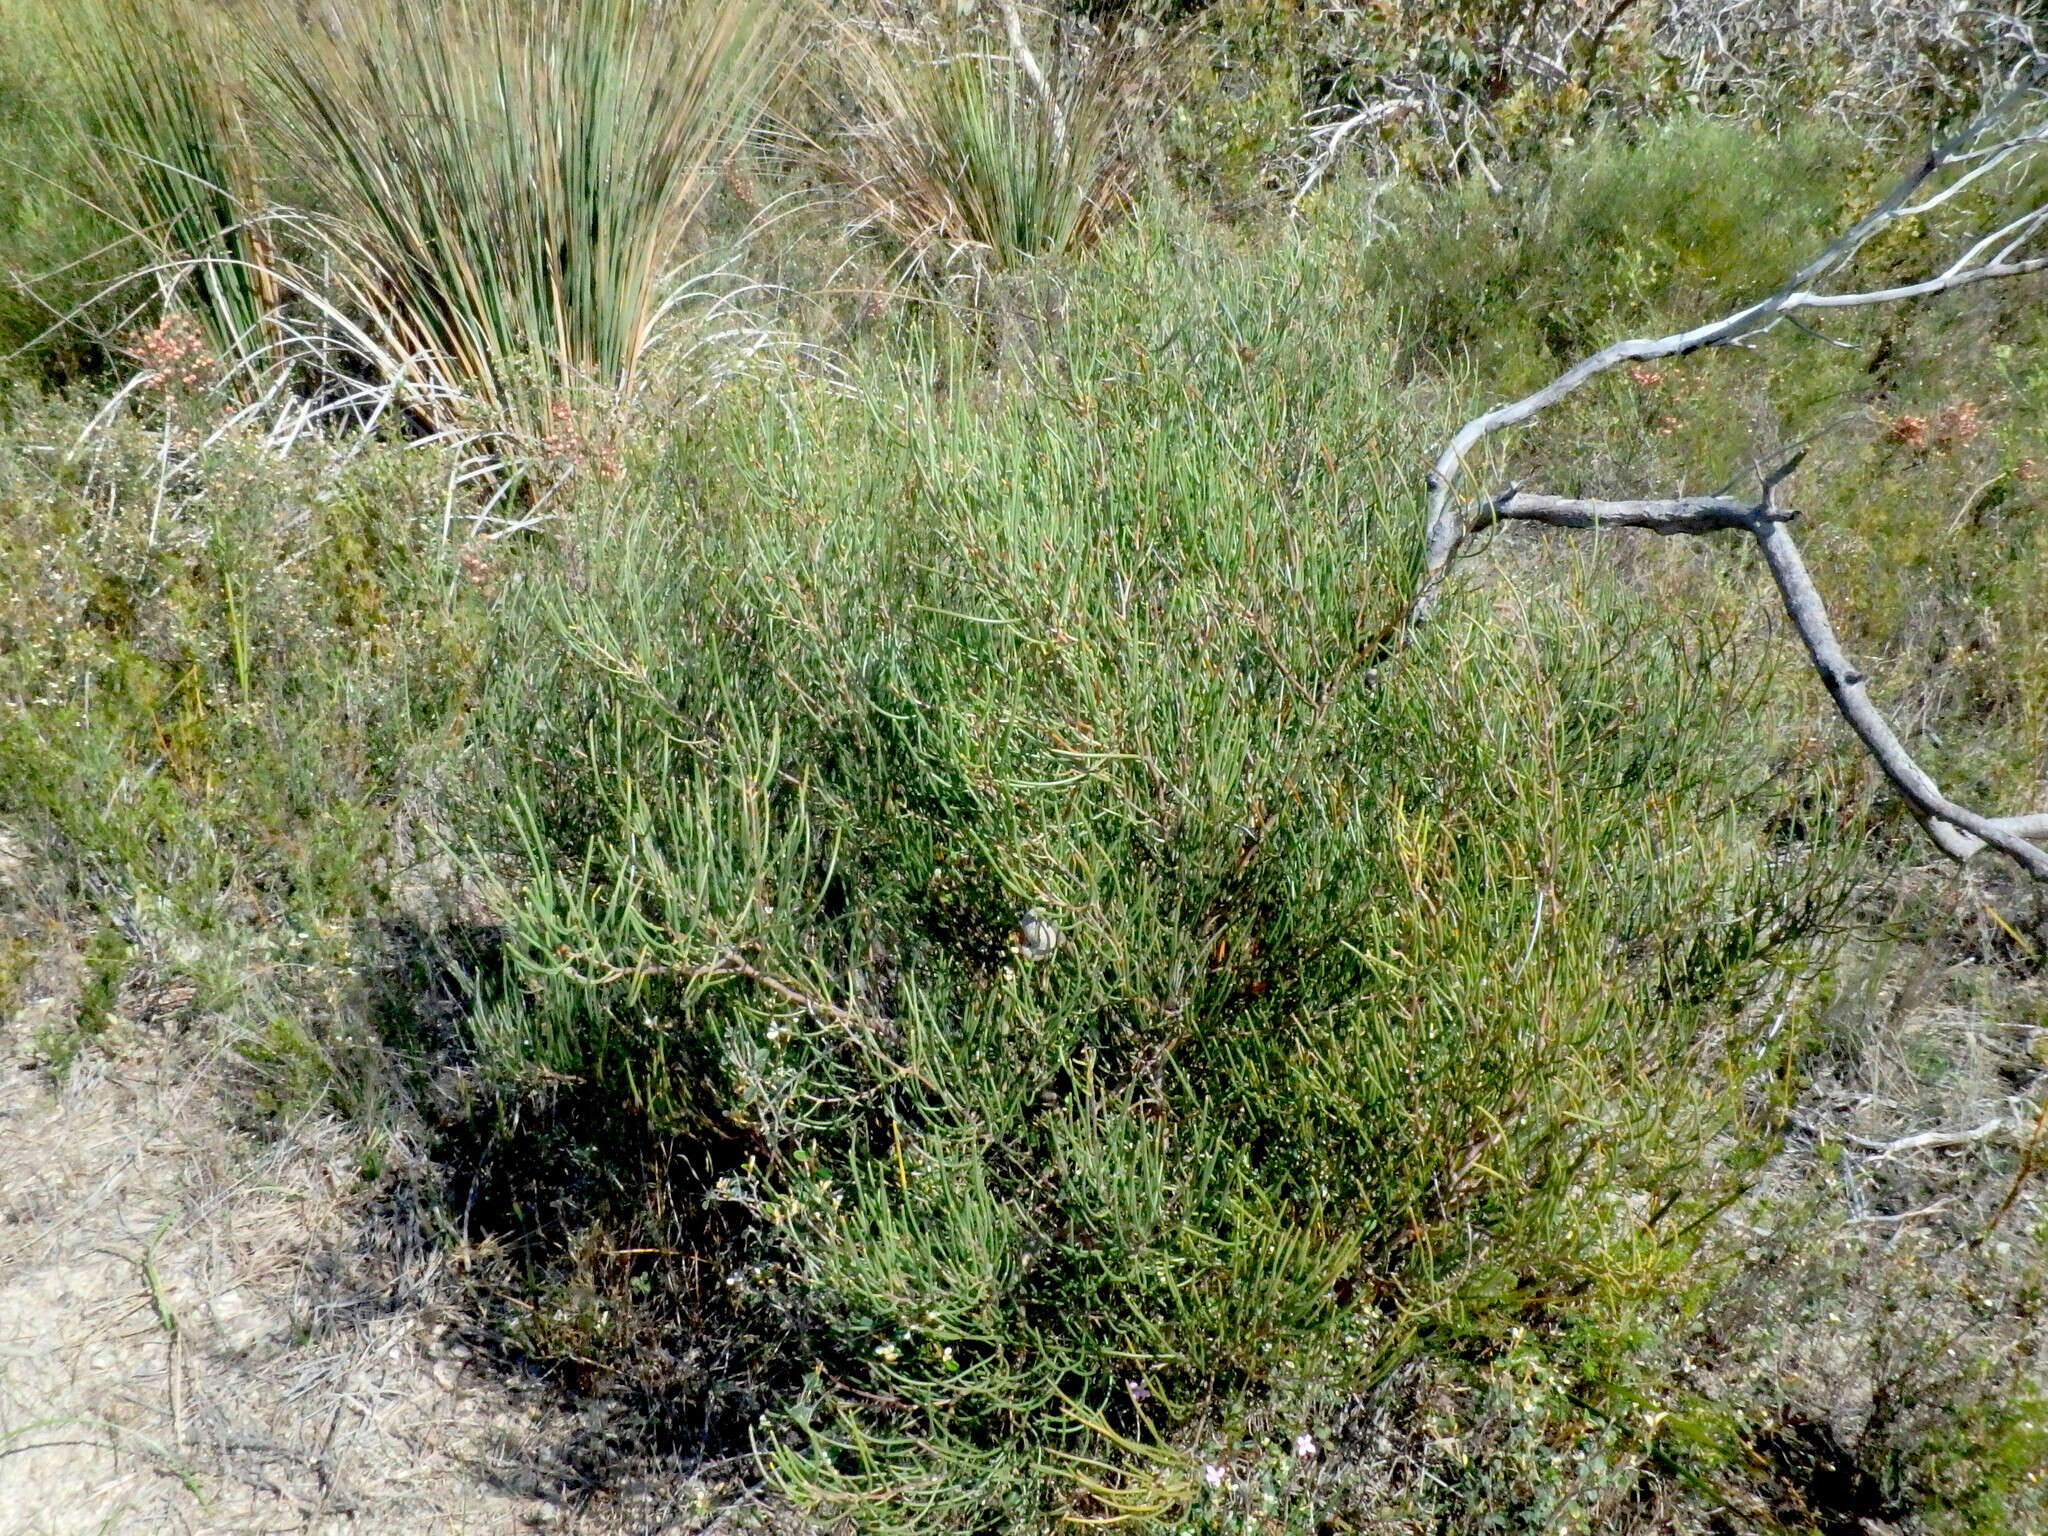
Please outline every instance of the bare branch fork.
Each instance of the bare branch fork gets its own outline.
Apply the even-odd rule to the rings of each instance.
[[[1000,0],[999,6],[1009,47],[1014,58],[1040,100],[1055,147],[1063,153],[1067,142],[1066,119],[1057,90],[1049,79],[1028,42],[1016,0]]]
[[[1452,563],[1476,532],[1508,520],[1565,528],[1637,528],[1661,534],[1704,534],[1733,529],[1754,537],[1778,587],[1784,607],[1837,708],[1941,851],[1959,860],[1991,846],[2036,877],[2048,881],[2048,815],[1985,817],[1948,799],[1911,756],[1868,696],[1863,675],[1847,659],[1788,525],[1796,515],[1775,505],[1775,491],[1804,456],[1796,456],[1768,475],[1755,502],[1724,496],[1615,501],[1557,497],[1510,488],[1476,506],[1455,499],[1456,486],[1475,448],[1495,432],[1523,424],[1614,367],[1743,342],[1809,310],[1842,309],[1905,301],[2048,269],[2048,255],[2034,247],[2048,225],[2048,197],[1973,239],[1948,265],[1921,281],[1875,290],[1828,292],[1823,286],[1873,238],[1900,220],[1931,213],[2004,168],[2015,176],[2048,142],[2048,116],[2039,83],[2048,75],[2048,61],[2038,61],[2028,78],[1959,133],[1936,147],[1879,205],[1767,297],[1710,323],[1667,337],[1621,341],[1587,357],[1532,394],[1474,417],[1458,429],[1431,470],[1423,581],[1410,615],[1411,625],[1426,621]]]
[[[1867,694],[1865,678],[1844,653],[1788,525],[1797,514],[1774,505],[1775,485],[1798,464],[1796,458],[1767,479],[1761,499],[1750,504],[1726,496],[1637,501],[1600,501],[1530,494],[1513,487],[1488,501],[1472,521],[1473,530],[1511,519],[1567,528],[1639,528],[1662,534],[1699,534],[1736,529],[1754,537],[1777,584],[1787,612],[1837,708],[1938,846],[1960,860],[1989,845],[2004,853],[2037,878],[2048,879],[2048,852],[2031,840],[2048,839],[2048,814],[2003,818],[1984,817],[1948,799],[1910,755]]]

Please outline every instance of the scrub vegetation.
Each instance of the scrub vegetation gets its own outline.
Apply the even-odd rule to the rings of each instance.
[[[176,1016],[219,1048],[221,1112],[253,1136],[315,1118],[345,1126],[366,1201],[397,1199],[458,1274],[479,1352],[565,1397],[624,1404],[617,1463],[725,1467],[721,1495],[668,1518],[837,1531],[2035,1531],[2048,1516],[2048,1386],[2039,1355],[2048,1169],[2048,895],[2009,866],[1942,861],[1832,712],[1745,542],[1491,533],[1417,626],[1430,462],[1459,423],[1624,335],[1670,333],[1770,292],[2030,55],[2029,15],[1900,6],[1901,39],[1842,6],[1363,6],[772,8],[755,0],[95,0],[64,10],[0,0],[0,855],[0,1014],[57,1078]],[[1515,443],[1515,475],[1577,497],[1710,492],[1805,448],[1787,495],[1844,642],[1921,761],[1964,802],[2048,808],[2048,279],[2030,275],[1603,376]],[[1950,230],[1932,217],[1865,253],[1870,275],[1912,271]],[[30,1007],[57,955],[78,979],[62,1011]]]

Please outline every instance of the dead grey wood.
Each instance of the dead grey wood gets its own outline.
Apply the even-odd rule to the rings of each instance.
[[[2048,202],[2027,163],[2048,145],[2048,59],[2037,58],[2025,77],[1963,130],[1936,146],[1878,205],[1766,297],[1714,321],[1673,335],[1619,341],[1581,360],[1539,390],[1472,418],[1448,441],[1430,472],[1422,582],[1409,614],[1411,626],[1427,620],[1453,562],[1475,532],[1504,520],[1526,521],[1561,528],[1635,528],[1669,535],[1741,530],[1755,539],[1773,576],[1788,614],[1839,711],[1939,847],[1957,860],[1994,847],[2038,878],[2048,880],[2048,815],[1988,818],[1950,800],[1910,755],[1867,694],[1863,677],[1844,654],[1788,525],[1792,515],[1774,506],[1774,487],[1797,466],[1796,457],[1768,477],[1758,501],[1719,496],[1639,500],[1593,500],[1545,495],[1512,488],[1472,507],[1456,493],[1476,449],[1491,435],[1528,422],[1591,380],[1624,364],[1686,355],[1709,347],[1741,344],[1806,311],[1836,310],[1903,302],[2048,269],[2048,254],[2035,246],[2048,230]],[[2023,192],[2021,211],[1987,221],[1997,226],[1970,239],[1946,265],[1922,279],[1883,288],[1830,292],[1825,287],[1873,238],[1899,222],[1944,208],[1972,188],[1988,192],[1999,175],[2006,190]]]
[[[1840,713],[1935,842],[1950,856],[1963,860],[1986,846],[1996,848],[2037,878],[2048,880],[2048,852],[2031,840],[2048,838],[2048,814],[2001,818],[1983,816],[1949,799],[1911,756],[1869,696],[1864,675],[1845,655],[1788,524],[1797,514],[1775,506],[1772,492],[1790,466],[1767,482],[1762,499],[1748,503],[1725,497],[1608,501],[1534,494],[1512,488],[1488,501],[1473,522],[1475,529],[1503,521],[1525,521],[1569,529],[1634,528],[1670,535],[1740,530],[1755,539],[1778,587],[1786,611]]]
[[[2048,143],[2048,114],[2033,78],[1930,153],[1880,204],[1794,274],[1773,294],[1712,322],[1668,336],[1619,341],[1587,357],[1532,394],[1482,413],[1462,426],[1436,460],[1431,473],[1425,554],[1425,581],[1416,616],[1423,617],[1467,529],[1454,491],[1474,449],[1490,435],[1528,421],[1572,394],[1590,380],[1627,363],[1652,361],[1746,341],[1805,311],[1863,307],[1932,296],[1982,282],[2048,270],[2048,254],[2027,254],[2027,247],[2048,225],[2048,203],[2038,203],[1973,241],[1942,270],[1918,282],[1879,289],[1827,294],[1816,286],[1848,263],[1872,238],[1902,219],[1924,216]]]
[[[1007,39],[1013,58],[1038,96],[1056,149],[1064,153],[1067,140],[1066,120],[1057,90],[1049,79],[1029,44],[1016,0],[1002,0],[1000,8]]]

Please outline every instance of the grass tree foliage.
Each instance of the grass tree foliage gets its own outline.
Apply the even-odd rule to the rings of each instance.
[[[829,52],[813,74],[813,113],[821,123],[813,149],[824,174],[844,191],[861,226],[877,229],[893,244],[905,269],[933,277],[1015,267],[1036,257],[1067,255],[1093,242],[1126,198],[1132,177],[1127,114],[1132,52],[1071,18],[1032,44],[1017,6],[1005,3],[1000,16],[969,20],[884,7],[829,21]]]
[[[37,377],[55,384],[74,383],[104,368],[106,357],[90,327],[76,322],[75,309],[119,275],[119,252],[106,248],[120,233],[92,195],[97,177],[71,120],[70,68],[46,19],[26,0],[0,0],[0,147],[6,169],[0,171],[0,374]]]
[[[165,304],[190,316],[200,325],[216,360],[240,360],[262,352],[272,338],[269,325],[279,296],[273,254],[261,237],[261,164],[237,85],[241,30],[209,0],[84,0],[59,33],[81,90],[84,134],[104,200],[144,259],[128,263],[139,277],[152,279]],[[151,294],[140,294],[127,306],[133,313],[148,309]]]
[[[316,215],[308,229],[337,294],[394,361],[425,370],[449,397],[471,402],[484,417],[538,423],[582,385],[629,393],[675,292],[689,230],[720,159],[738,148],[778,67],[778,32],[767,9],[742,0],[538,0],[517,6],[466,0],[343,6],[334,37],[313,28],[264,53],[260,67],[276,107],[270,127],[284,162],[310,183]]]
[[[779,13],[748,0],[433,0],[306,8],[286,0],[252,0],[238,11],[215,0],[91,0],[61,27],[86,106],[84,125],[114,209],[152,257],[144,272],[162,278],[167,304],[196,318],[222,360],[271,355],[381,377],[432,425],[544,433],[562,409],[631,393],[694,259],[693,224],[719,164],[751,130],[784,58]],[[310,345],[274,346],[282,331]]]
[[[1151,223],[1074,286],[1054,357],[988,381],[944,344],[858,400],[803,390],[773,410],[742,401],[678,443],[670,485],[593,528],[573,575],[527,589],[489,706],[524,873],[505,897],[519,997],[484,1021],[485,1055],[514,1080],[581,1079],[724,1161],[722,1195],[754,1216],[763,1262],[735,1284],[805,1323],[810,1385],[761,1431],[773,1478],[805,1507],[877,1530],[1027,1528],[1045,1516],[1156,1518],[1193,1505],[1205,1484],[1191,1449],[1256,1422],[1306,1427],[1336,1393],[1381,1376],[1417,1339],[1561,1308],[1591,1318],[1656,1285],[1727,1190],[1777,1047],[1738,1007],[1794,954],[1841,887],[1825,845],[1785,857],[1729,807],[1744,766],[1723,727],[1761,680],[1596,590],[1504,623],[1467,608],[1392,662],[1375,645],[1414,590],[1420,509],[1403,472],[1421,445],[1412,399],[1388,374],[1392,334],[1341,229],[1258,263],[1236,259],[1188,227]]]

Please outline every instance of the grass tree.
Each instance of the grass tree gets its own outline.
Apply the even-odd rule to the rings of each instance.
[[[432,426],[542,435],[589,394],[607,400],[634,392],[697,254],[692,231],[718,166],[750,132],[785,61],[777,10],[752,0],[421,0],[307,9],[288,0],[256,0],[240,14],[203,0],[94,0],[65,28],[110,200],[152,256],[145,270],[202,323],[218,356],[242,362],[265,357],[334,385],[372,373]]]
[[[1054,27],[1034,46],[1025,17],[1013,0],[1002,0],[995,16],[921,17],[884,11],[829,20],[829,60],[813,77],[814,111],[823,124],[811,145],[815,159],[848,194],[859,225],[884,231],[908,268],[936,275],[1011,267],[1034,257],[1072,252],[1091,242],[1127,196],[1131,171],[1116,119],[1129,62],[1105,39],[1068,22]]]
[[[263,351],[280,293],[271,251],[263,238],[259,159],[237,84],[243,38],[207,0],[84,0],[60,35],[81,90],[84,129],[106,205],[147,257],[135,275],[148,281],[167,307],[183,312],[200,326],[216,359],[236,362]]]
[[[375,1],[345,9],[334,27],[313,33],[279,24],[258,63],[281,156],[310,187],[314,213],[302,223],[324,281],[395,366],[418,370],[484,420],[539,426],[585,388],[629,394],[658,335],[691,252],[687,236],[719,163],[751,129],[782,60],[772,12],[750,0],[542,0],[516,7],[475,0]]]

